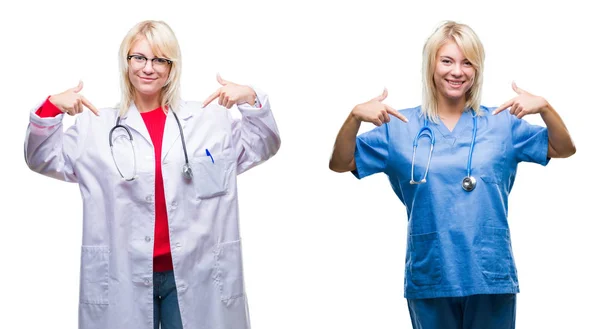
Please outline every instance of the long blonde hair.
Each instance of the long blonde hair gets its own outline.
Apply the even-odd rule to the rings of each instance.
[[[475,70],[472,87],[467,91],[465,110],[472,108],[478,116],[480,113],[481,96],[483,81],[483,73],[485,54],[483,46],[479,38],[469,26],[451,21],[444,21],[427,40],[423,48],[422,79],[423,80],[422,103],[421,111],[428,119],[434,122],[438,122],[439,117],[438,112],[437,89],[434,81],[434,75],[436,64],[437,54],[440,48],[448,42],[454,42],[459,48],[472,65]]]
[[[168,105],[174,110],[178,108],[180,96],[181,54],[179,45],[174,33],[170,27],[163,21],[157,21],[147,20],[139,23],[129,30],[122,42],[119,51],[119,66],[121,73],[121,100],[119,106],[119,116],[125,115],[134,99],[135,93],[135,89],[128,77],[129,64],[127,57],[132,47],[138,40],[143,39],[147,40],[155,54],[165,57],[172,61],[169,76],[161,91],[160,99],[162,108],[166,111]]]

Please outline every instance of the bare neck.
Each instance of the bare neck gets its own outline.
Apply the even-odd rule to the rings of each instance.
[[[453,120],[458,120],[464,111],[466,104],[466,99],[463,98],[458,100],[454,100],[441,97],[438,99],[437,110],[439,116],[442,120],[446,119]]]
[[[150,96],[138,94],[135,97],[135,103],[137,108],[140,113],[143,113],[151,111],[156,109],[161,106],[160,95],[154,95]]]

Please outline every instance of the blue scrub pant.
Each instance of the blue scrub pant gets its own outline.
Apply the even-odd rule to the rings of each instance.
[[[484,294],[460,297],[417,299],[407,299],[409,309],[413,328],[420,329],[514,329],[516,316],[516,294]]]
[[[153,276],[154,284],[154,329],[159,329],[159,322],[161,329],[183,329],[178,302],[176,286],[173,271],[168,271],[166,272],[154,272]]]

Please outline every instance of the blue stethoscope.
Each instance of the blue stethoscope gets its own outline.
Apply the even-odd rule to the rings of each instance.
[[[429,121],[425,118],[424,124],[415,137],[413,143],[413,153],[411,167],[411,177],[410,184],[422,184],[426,182],[426,178],[429,170],[432,154],[435,143],[435,135],[433,131],[429,126]],[[418,142],[421,137],[426,137],[430,139],[431,145],[426,169],[422,179],[418,181],[414,181],[414,170],[415,158]],[[476,187],[477,181],[471,174],[471,165],[473,152],[477,130],[477,123],[476,116],[473,112],[473,128],[467,166],[467,176],[462,181],[461,186],[465,191],[470,192]]]
[[[137,178],[137,167],[135,155],[135,151],[132,134],[128,127],[120,124],[121,117],[117,116],[116,122],[114,127],[110,130],[109,135],[109,143],[111,150],[111,154],[115,165],[120,175],[124,180],[128,181],[132,181]],[[125,177],[119,167],[115,158],[113,150],[113,138],[112,140],[113,132],[118,129],[123,129],[126,131],[131,147],[133,155],[133,175],[130,177]],[[182,127],[175,111],[172,111],[173,114],[178,126],[181,138],[183,151],[185,158],[185,163],[182,170],[183,176],[187,179],[192,179],[193,176],[192,169],[189,163],[188,158],[187,150],[184,138]],[[207,151],[207,155],[211,155]]]

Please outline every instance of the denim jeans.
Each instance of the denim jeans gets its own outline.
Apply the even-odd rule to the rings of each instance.
[[[153,276],[154,284],[153,298],[154,302],[154,329],[159,329],[159,322],[161,329],[183,329],[178,302],[176,286],[173,271],[167,271],[165,272],[154,272]]]

